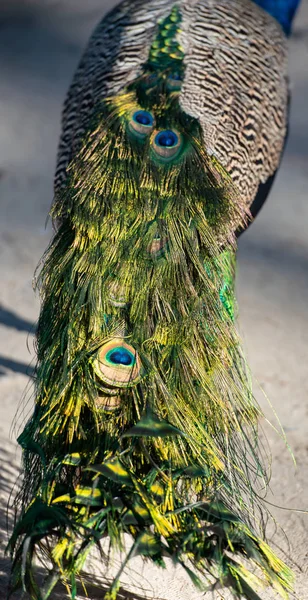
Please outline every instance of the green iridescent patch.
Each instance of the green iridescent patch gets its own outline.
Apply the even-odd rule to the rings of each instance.
[[[158,70],[173,69],[175,72],[182,71],[182,63],[184,56],[184,50],[177,40],[177,36],[180,30],[181,19],[181,14],[178,6],[174,6],[170,14],[159,23],[157,34],[151,46],[147,66]]]

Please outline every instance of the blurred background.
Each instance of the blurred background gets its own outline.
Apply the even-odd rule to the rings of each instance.
[[[6,543],[6,507],[11,489],[17,476],[20,457],[16,444],[17,426],[12,429],[12,422],[30,377],[35,325],[39,309],[39,299],[32,290],[32,280],[35,268],[50,239],[51,227],[45,224],[53,193],[53,180],[62,104],[73,73],[88,37],[98,20],[117,2],[102,0],[0,0],[0,312],[0,526],[2,533],[2,548]],[[292,95],[290,135],[285,155],[271,195],[256,221],[240,240],[237,284],[240,313],[239,327],[256,384],[256,394],[268,417],[278,426],[266,397],[279,417],[296,460],[296,468],[282,438],[271,428],[265,425],[272,453],[272,486],[267,498],[272,504],[295,509],[308,509],[308,191],[308,0],[302,0],[290,45],[290,72]],[[308,600],[308,514],[272,508],[272,512],[287,535],[289,544],[281,532],[272,539],[294,562],[297,575],[296,591],[302,600]],[[149,592],[141,597],[189,600],[201,598],[187,583],[185,577],[170,570],[164,577],[153,571],[143,573]],[[0,553],[0,598],[5,597],[9,561]],[[20,424],[27,415],[27,409],[21,407],[16,422]],[[124,594],[123,598],[142,598],[135,594]],[[105,597],[92,593],[91,598]]]

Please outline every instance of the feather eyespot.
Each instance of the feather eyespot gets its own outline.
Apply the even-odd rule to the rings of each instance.
[[[124,341],[122,338],[115,338],[102,346],[99,350],[93,364],[95,373],[100,380],[109,386],[116,388],[124,388],[133,386],[140,380],[142,368],[140,359],[135,349]]]
[[[121,308],[125,307],[128,303],[128,299],[126,290],[116,281],[112,282],[112,283],[109,288],[109,301],[113,306]]]
[[[113,412],[117,410],[121,407],[121,396],[117,395],[113,396],[106,396],[99,394],[96,399],[95,403],[97,408],[104,411],[108,413]]]
[[[177,132],[172,130],[164,130],[158,132],[155,136],[152,145],[153,149],[158,156],[165,159],[174,158],[179,152],[181,148],[182,144],[182,139],[181,135]]]
[[[136,134],[140,136],[144,137],[150,134],[153,128],[154,124],[154,119],[153,115],[149,112],[144,110],[136,110],[133,114],[129,124],[130,129]]]
[[[154,237],[152,243],[150,244],[148,249],[151,256],[158,258],[159,257],[163,254],[167,244],[167,239],[164,235],[162,238],[158,232],[154,235]]]

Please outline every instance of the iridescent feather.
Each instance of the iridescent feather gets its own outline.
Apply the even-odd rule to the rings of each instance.
[[[163,567],[167,556],[183,566],[200,590],[214,589],[217,584],[230,588],[236,597],[257,600],[256,588],[271,584],[285,599],[292,586],[292,573],[263,541],[262,510],[256,480],[267,485],[267,474],[259,457],[257,428],[261,412],[253,398],[249,376],[234,323],[236,310],[234,292],[236,233],[250,223],[250,208],[260,187],[277,169],[286,131],[287,103],[284,35],[272,19],[247,0],[191,1],[178,3],[162,0],[149,9],[141,1],[125,2],[105,19],[95,33],[70,90],[64,114],[64,131],[60,146],[55,199],[51,213],[57,230],[44,258],[38,281],[43,303],[38,326],[35,411],[18,440],[24,451],[24,483],[15,503],[21,512],[9,544],[13,559],[11,590],[23,587],[34,600],[48,599],[58,579],[66,586],[72,599],[76,598],[76,580],[93,545],[108,537],[112,549],[123,548],[123,534],[129,534],[134,542],[106,597],[115,600],[122,571],[132,555],[140,555]],[[52,573],[41,590],[35,578],[36,559],[52,564]],[[112,58],[108,43],[119,39]],[[261,57],[258,75],[255,57]]]

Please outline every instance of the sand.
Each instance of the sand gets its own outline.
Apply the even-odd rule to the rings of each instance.
[[[39,299],[32,290],[32,275],[51,235],[50,225],[45,230],[45,221],[52,199],[52,184],[62,102],[82,49],[94,25],[114,2],[101,0],[2,0],[0,10],[1,27],[0,130],[0,282],[0,458],[0,521],[3,548],[6,541],[6,505],[18,471],[20,455],[15,441],[18,429],[31,409],[31,403],[19,412],[16,426],[12,429],[12,422],[31,374],[31,362],[34,358],[33,333],[39,309]],[[240,310],[239,327],[254,378],[262,386],[281,422],[296,460],[296,468],[282,440],[274,430],[266,428],[272,454],[272,483],[268,498],[271,503],[293,509],[308,509],[308,406],[307,402],[308,324],[308,195],[308,0],[303,0],[290,45],[290,71],[293,95],[290,134],[287,149],[272,193],[256,222],[240,240],[237,288]],[[123,594],[123,598],[139,600],[146,598],[173,600],[196,600],[201,598],[179,570],[161,573],[147,565],[143,570],[136,562],[123,588],[134,590]],[[273,514],[288,536],[289,546],[279,533],[272,539],[287,552],[297,574],[296,591],[302,600],[308,599],[308,514],[273,508]],[[9,562],[1,553],[0,598],[5,598]],[[257,395],[267,415],[273,420],[268,402],[256,385]],[[103,598],[104,594],[89,587],[90,599]],[[53,593],[52,599],[64,599],[64,592]],[[274,597],[265,591],[262,598],[267,599]]]

